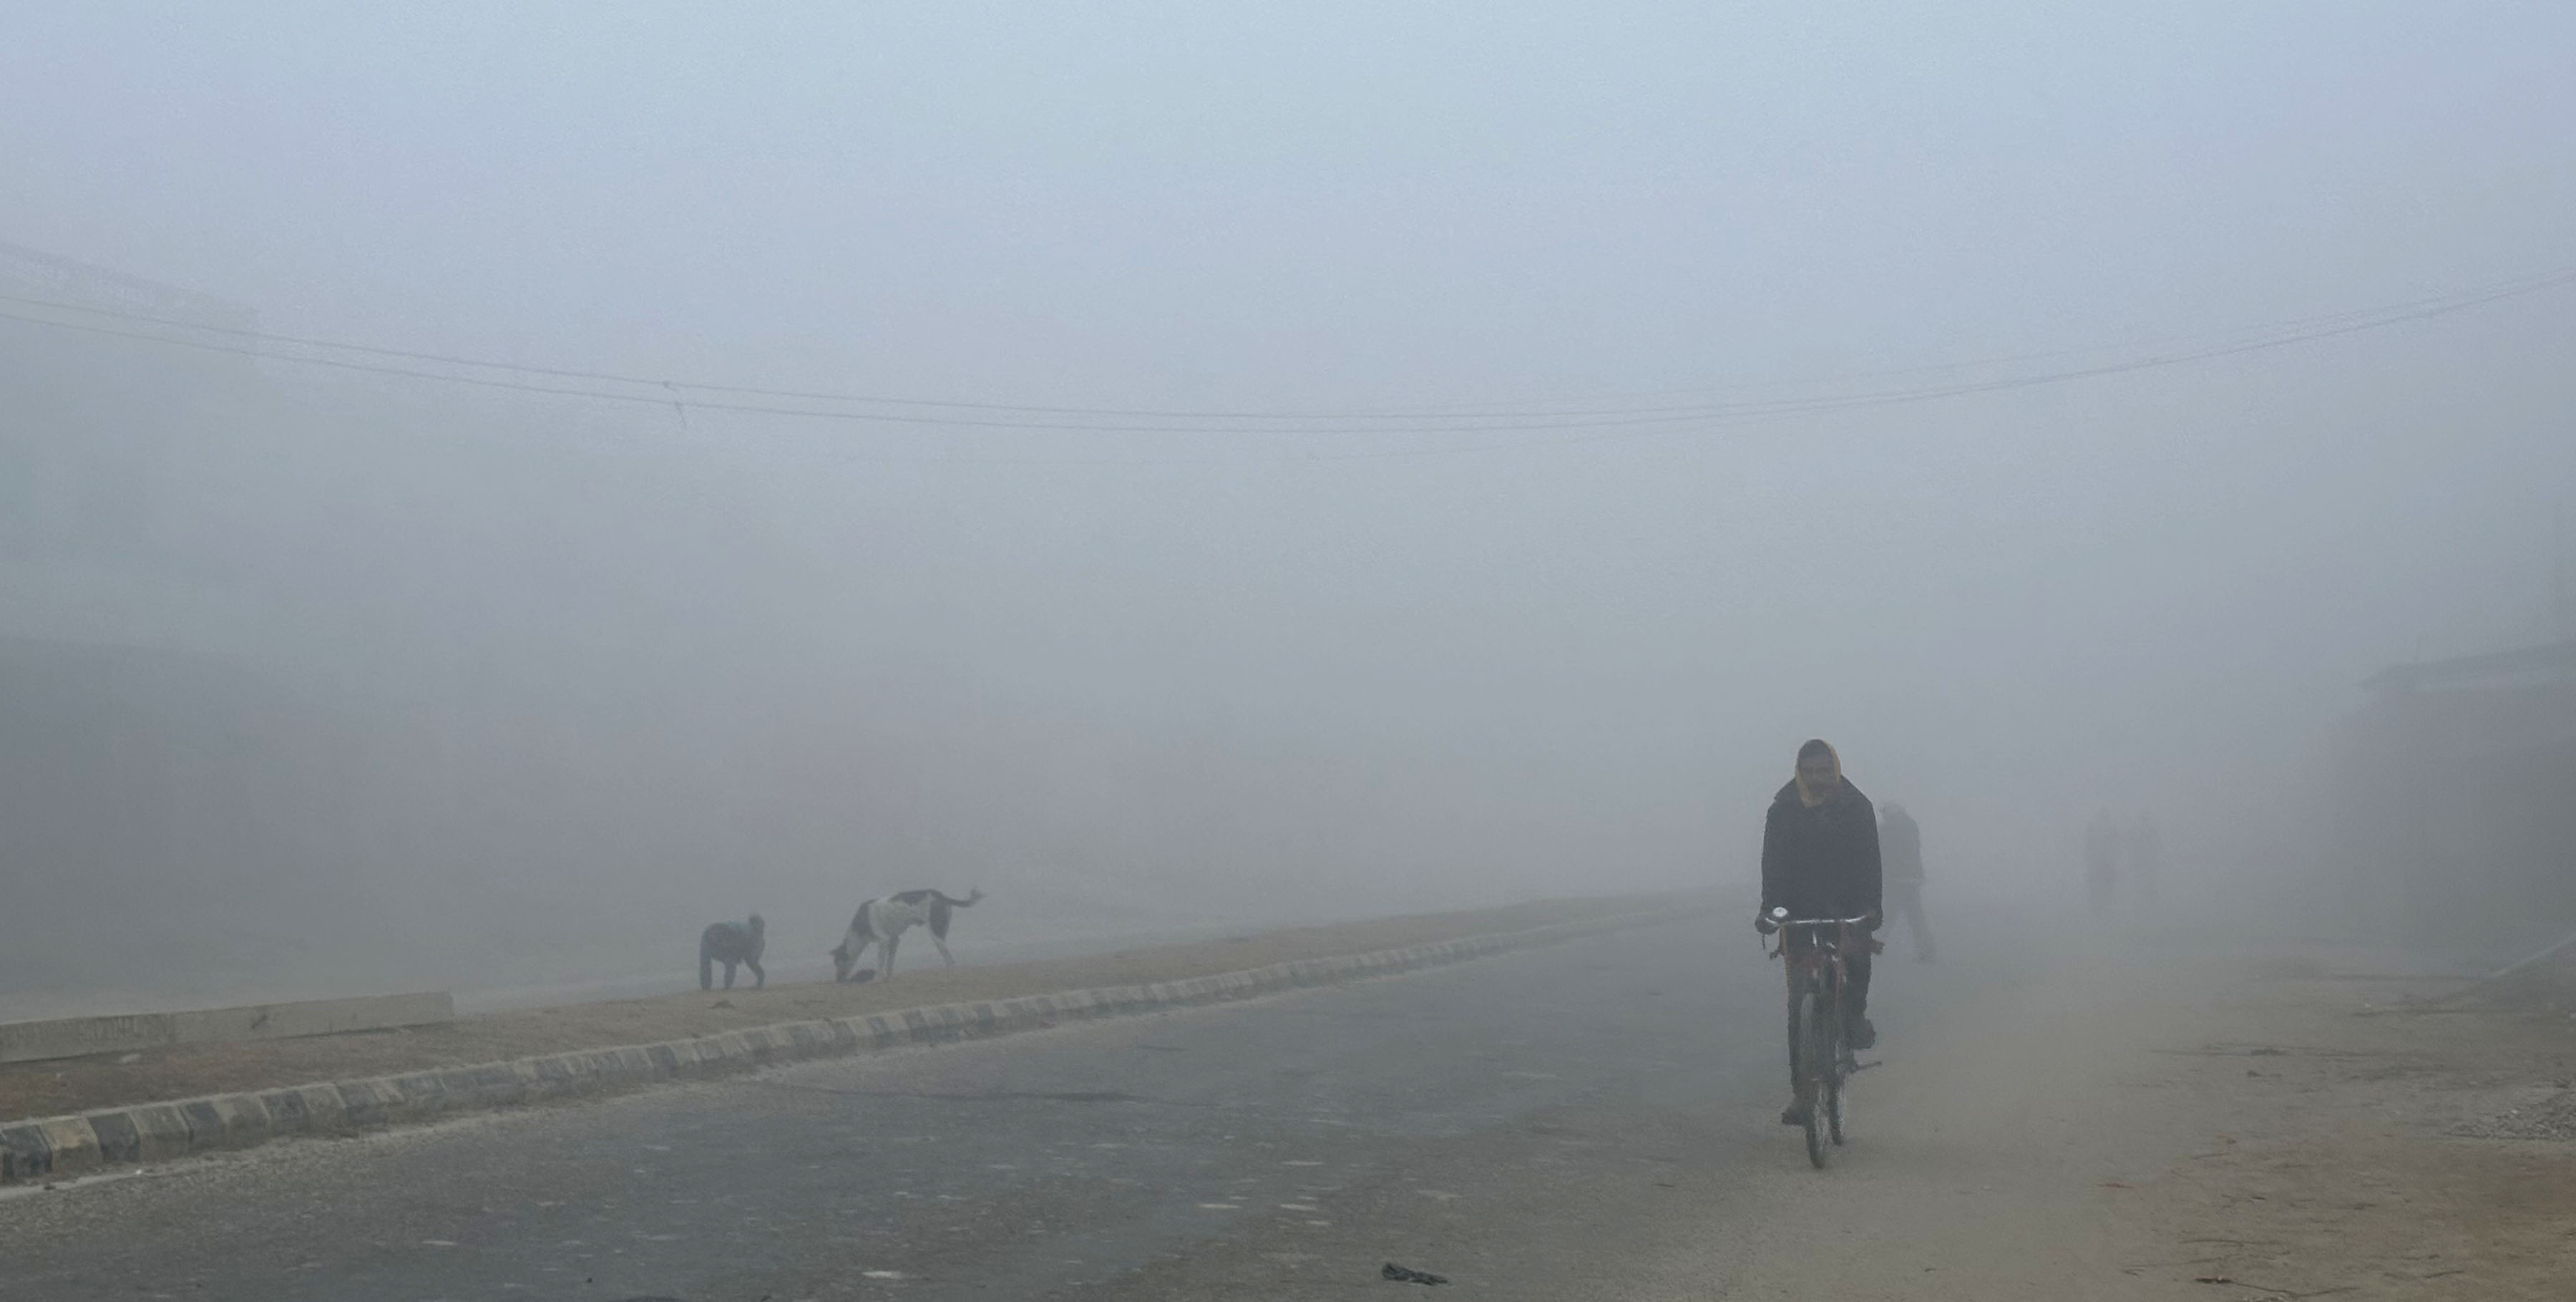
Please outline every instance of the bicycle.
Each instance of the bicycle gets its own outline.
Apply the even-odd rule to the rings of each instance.
[[[1780,944],[1766,953],[1785,960],[1789,1001],[1788,1033],[1796,1106],[1801,1116],[1808,1156],[1817,1169],[1826,1167],[1831,1147],[1845,1144],[1842,1108],[1843,1081],[1869,1064],[1860,1063],[1844,1036],[1841,1000],[1845,976],[1844,954],[1855,941],[1877,952],[1881,945],[1856,929],[1869,918],[1790,919],[1785,908],[1774,908],[1771,915]],[[1793,944],[1793,934],[1804,940]]]

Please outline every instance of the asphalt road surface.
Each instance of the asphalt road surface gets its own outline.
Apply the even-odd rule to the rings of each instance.
[[[961,1045],[799,1065],[748,1077],[347,1140],[302,1142],[0,1199],[0,1297],[65,1301],[154,1298],[420,1302],[427,1299],[740,1300],[1409,1296],[1378,1276],[1387,1261],[1451,1277],[1436,1297],[1624,1297],[1683,1253],[1703,1263],[1761,1187],[1805,1165],[1795,1132],[1775,1123],[1785,1089],[1778,976],[1744,928],[1700,919],[1327,990]],[[1974,975],[1882,959],[1882,1051],[1901,1056],[1908,1026],[1974,989]],[[1869,1090],[1895,1086],[1902,1064],[1856,1083],[1855,1145],[1869,1143]]]

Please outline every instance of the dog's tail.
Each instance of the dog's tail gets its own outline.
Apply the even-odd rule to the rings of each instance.
[[[971,890],[969,897],[961,900],[951,897],[933,888],[933,906],[928,922],[933,935],[944,942],[950,924],[952,909],[970,907],[984,897],[980,889]]]

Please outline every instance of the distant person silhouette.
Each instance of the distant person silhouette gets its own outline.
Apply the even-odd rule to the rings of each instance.
[[[2135,817],[2127,833],[2127,874],[2143,903],[2154,904],[2157,894],[2157,882],[2161,861],[2161,845],[2158,830],[2151,814],[2141,810]]]
[[[1924,915],[1922,898],[1925,876],[1922,859],[1919,824],[1903,806],[1891,801],[1883,807],[1880,823],[1880,840],[1884,877],[1884,892],[1890,924],[1901,920],[1909,934],[1917,962],[1934,962],[1934,942]]]
[[[2095,916],[2106,914],[2114,901],[2118,884],[2118,860],[2122,835],[2109,810],[2105,808],[2097,812],[2086,831],[2084,841],[2085,881],[2089,903]]]

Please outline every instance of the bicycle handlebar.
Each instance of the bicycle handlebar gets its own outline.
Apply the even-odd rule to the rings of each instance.
[[[1770,934],[1778,936],[1780,943],[1778,948],[1773,948],[1766,942],[1764,948],[1768,957],[1783,958],[1789,951],[1788,929],[1796,927],[1857,926],[1869,921],[1869,914],[1851,918],[1785,919],[1772,919]],[[1884,945],[1874,940],[1867,940],[1867,947],[1870,953],[1882,952]]]

